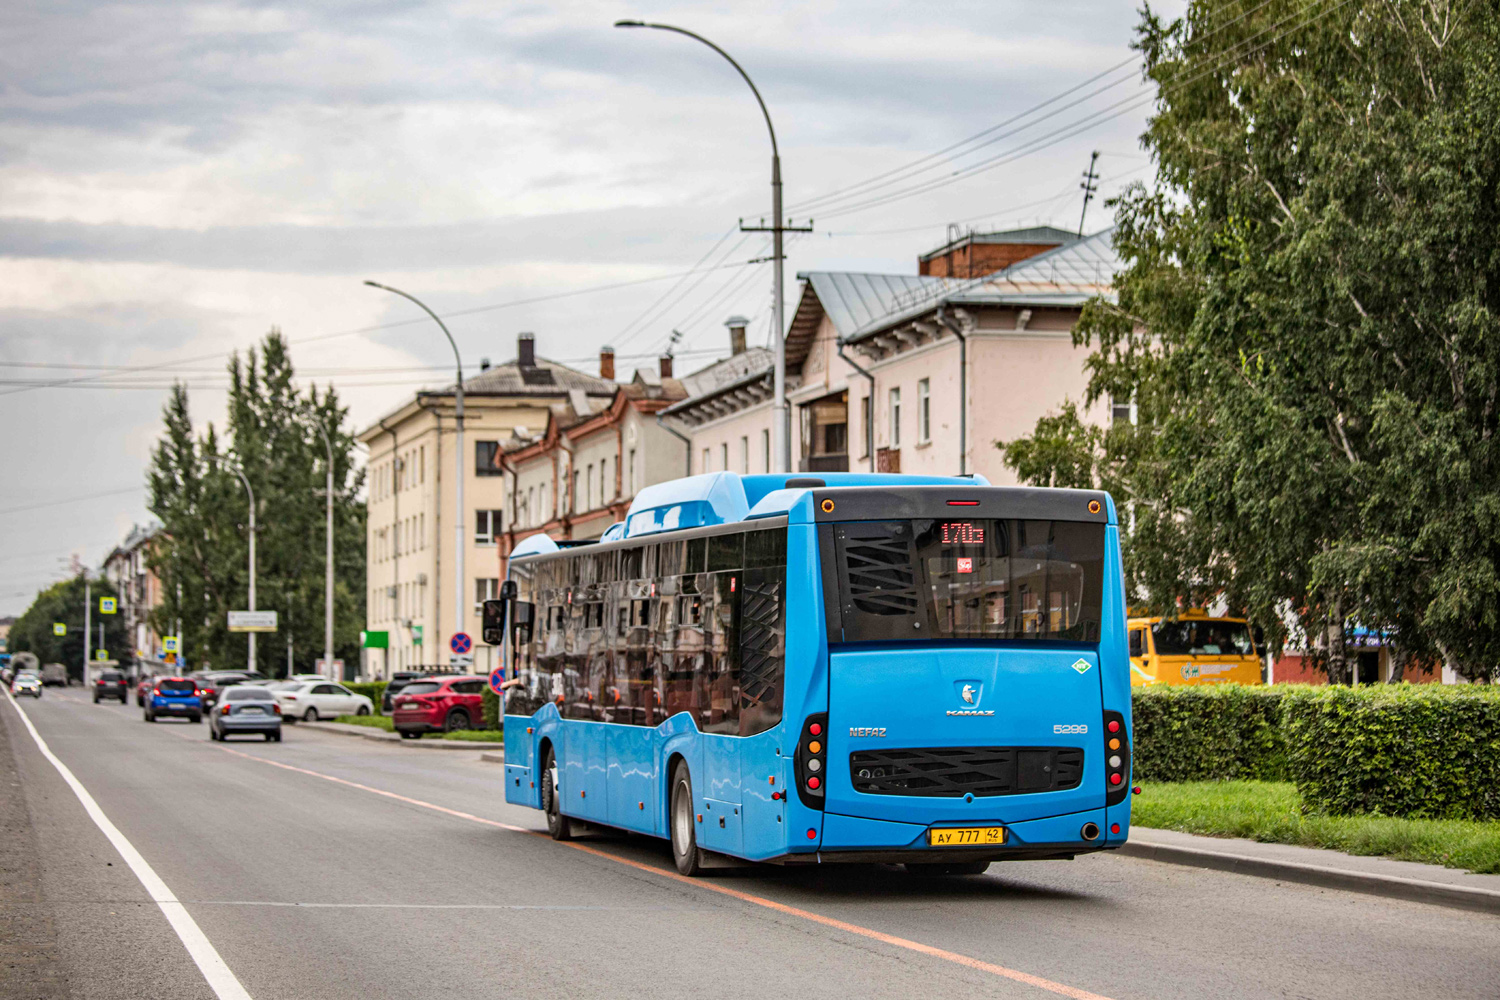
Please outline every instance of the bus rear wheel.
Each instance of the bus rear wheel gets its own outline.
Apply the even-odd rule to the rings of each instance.
[[[992,862],[988,861],[972,861],[968,862],[942,863],[907,863],[904,867],[909,874],[926,877],[981,875],[985,873]]]
[[[696,876],[702,873],[701,852],[696,843],[694,804],[690,773],[686,764],[679,761],[673,772],[670,806],[670,824],[671,842],[674,859],[678,871],[685,876]]]
[[[556,762],[550,747],[545,754],[541,776],[543,781],[542,788],[542,804],[546,819],[548,831],[553,840],[567,841],[572,839],[572,829],[569,817],[561,813]]]

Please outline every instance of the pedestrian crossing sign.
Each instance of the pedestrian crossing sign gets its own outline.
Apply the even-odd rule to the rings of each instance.
[[[66,636],[67,632],[67,624],[60,622],[54,622],[52,628],[54,636]]]
[[[101,614],[115,614],[117,609],[117,600],[113,597],[101,597],[99,603],[99,609]]]
[[[179,648],[179,640],[178,636],[164,636],[162,639],[162,648],[164,652],[171,653],[176,653]]]

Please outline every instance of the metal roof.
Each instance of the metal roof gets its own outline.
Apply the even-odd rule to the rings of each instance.
[[[846,336],[891,313],[902,299],[912,297],[925,299],[969,284],[963,280],[927,276],[815,271],[798,273],[798,279],[808,281],[839,336]]]

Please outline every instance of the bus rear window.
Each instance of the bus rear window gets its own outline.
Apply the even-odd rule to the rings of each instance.
[[[915,519],[898,521],[848,522],[835,525],[839,623],[830,623],[834,641],[995,640],[1097,642],[1100,632],[1105,525],[1070,521],[1001,519],[944,520]]]

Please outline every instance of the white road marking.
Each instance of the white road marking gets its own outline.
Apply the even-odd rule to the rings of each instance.
[[[707,909],[691,907],[645,906],[554,905],[534,904],[453,904],[297,902],[241,900],[188,900],[194,905],[242,906],[249,907],[361,909],[408,909],[429,910],[532,911],[639,912],[715,912]]]
[[[129,841],[114,825],[66,765],[54,755],[31,721],[7,690],[6,697],[16,711],[44,757],[54,766],[72,790],[90,817],[132,870],[173,928],[219,1000],[253,1000],[182,904]]]

